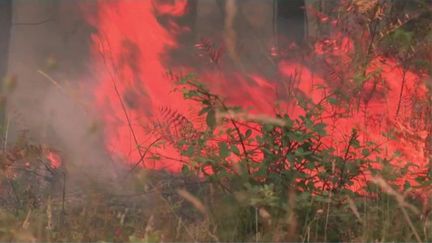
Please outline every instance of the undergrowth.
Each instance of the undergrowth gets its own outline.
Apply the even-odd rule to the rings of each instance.
[[[202,104],[201,116],[205,117],[207,129],[198,131],[192,128],[186,117],[164,109],[164,113],[184,122],[170,122],[181,131],[183,124],[188,132],[194,134],[193,140],[185,132],[169,137],[170,146],[174,146],[181,154],[185,162],[182,173],[175,175],[161,171],[133,170],[124,183],[130,188],[123,193],[95,188],[82,191],[65,190],[67,170],[62,166],[53,167],[47,157],[48,148],[32,144],[24,139],[2,151],[2,175],[0,240],[5,241],[139,241],[148,242],[171,241],[358,241],[431,241],[429,199],[416,196],[415,191],[427,189],[429,183],[419,184],[417,188],[402,186],[398,179],[409,174],[409,170],[386,170],[384,166],[391,166],[390,161],[380,157],[380,147],[373,143],[363,144],[358,140],[358,132],[353,129],[341,153],[323,143],[329,135],[324,124],[318,119],[321,113],[320,107],[310,102],[304,101],[304,114],[296,118],[280,113],[273,117],[251,115],[244,112],[238,107],[229,107],[219,96],[212,93],[191,74],[182,78],[178,84],[186,99],[191,99]],[[418,176],[418,182],[428,182],[427,177]],[[166,128],[159,132],[166,135]]]
[[[214,93],[194,74],[176,77],[177,91],[182,92],[185,99],[194,101],[200,109],[197,115],[206,124],[197,129],[187,116],[167,107],[161,108],[161,120],[148,125],[149,133],[156,138],[153,146],[171,146],[179,153],[178,162],[183,164],[181,173],[174,174],[162,171],[150,171],[139,167],[146,154],[132,168],[123,183],[129,188],[122,191],[94,188],[71,191],[67,183],[67,161],[56,167],[52,165],[49,155],[54,150],[45,146],[33,144],[24,138],[5,147],[0,152],[0,241],[61,241],[78,242],[99,241],[122,242],[200,241],[294,241],[298,242],[339,241],[361,242],[418,241],[432,241],[430,194],[431,179],[429,170],[419,174],[411,173],[412,162],[395,168],[393,163],[400,155],[384,156],[381,145],[374,142],[361,140],[358,129],[352,129],[338,149],[329,145],[333,138],[322,115],[329,109],[350,109],[360,102],[368,103],[369,99],[364,90],[366,83],[380,76],[366,72],[369,62],[378,56],[391,56],[401,63],[405,71],[430,72],[430,32],[422,33],[430,19],[430,11],[421,11],[410,18],[389,10],[387,5],[378,3],[386,1],[346,1],[348,5],[335,13],[343,24],[348,15],[355,15],[360,24],[339,27],[354,39],[355,56],[350,64],[334,61],[338,58],[328,51],[329,63],[344,68],[332,70],[328,77],[335,82],[345,75],[353,76],[354,83],[345,83],[347,90],[334,92],[315,103],[301,95],[293,97],[301,112],[294,115],[279,107],[273,115],[254,115],[239,107],[231,106],[219,95]],[[214,49],[208,38],[196,47],[202,52],[208,52],[212,62],[220,66],[222,59],[221,49]],[[370,37],[364,42],[357,34],[366,30]],[[152,152],[152,159],[166,159],[163,154]],[[431,101],[425,99],[426,107]],[[383,21],[385,12],[389,16]],[[378,80],[373,87],[379,86]]]

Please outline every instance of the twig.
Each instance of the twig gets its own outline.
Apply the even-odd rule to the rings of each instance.
[[[66,189],[66,174],[67,173],[63,172],[63,181],[62,196],[62,218],[65,214],[65,205]]]
[[[139,166],[143,161],[146,155],[152,146],[154,145],[162,139],[161,137],[160,137],[156,139],[149,145],[141,156],[139,160],[135,163],[133,167],[130,169],[129,174]]]
[[[343,165],[341,169],[339,184],[339,189],[340,189],[344,186],[345,180],[345,178],[344,177],[346,164],[349,157],[349,153],[352,146],[354,142],[358,137],[356,130],[353,130],[346,149],[343,159]]]
[[[85,107],[86,109],[87,104],[86,104],[69,93],[61,84],[48,74],[45,72],[41,70],[37,70],[37,72],[43,76],[49,81],[64,94],[67,96],[68,96],[74,100],[79,104],[86,110]]]
[[[13,181],[9,178],[7,176],[7,180],[10,185],[10,187],[11,187],[16,200],[17,205],[16,210],[16,214],[18,214],[19,210],[21,207],[21,201],[18,195],[17,189],[16,188],[13,183]]]
[[[417,208],[406,202],[405,203],[404,197],[391,188],[382,177],[374,177],[370,180],[379,186],[380,186],[383,191],[389,195],[394,196],[402,212],[407,223],[411,229],[415,237],[418,242],[422,242],[422,241],[410,218],[405,208],[406,207],[408,208],[416,214],[420,214],[419,210]]]
[[[225,112],[229,114],[230,113],[230,109],[226,106],[223,100],[218,96],[211,93],[207,90],[197,85],[194,82],[188,81],[185,83],[197,89],[197,91],[203,95],[210,100],[214,99],[212,100],[220,104]],[[249,157],[248,152],[246,148],[245,143],[240,130],[235,120],[231,115],[228,119],[231,123],[233,126],[239,138],[239,142],[242,148],[243,152],[246,162],[247,171],[250,176],[251,172],[251,171],[249,163]]]
[[[54,17],[50,17],[52,18],[47,18],[47,19],[36,22],[16,22],[12,23],[12,25],[17,26],[23,26],[27,25],[30,26],[41,25],[49,22],[54,21]]]
[[[132,126],[132,123],[127,112],[126,106],[119,91],[114,73],[112,72],[117,72],[117,77],[118,75],[118,71],[111,59],[111,65],[112,71],[109,72],[113,86],[115,92],[118,99],[120,103],[126,120],[131,133],[136,146],[140,157],[144,157],[145,155],[141,152],[138,139]],[[109,68],[108,62],[106,57],[102,50],[99,50],[99,53],[106,67]],[[100,37],[99,40],[101,46],[105,51],[105,46],[102,41]],[[111,50],[110,43],[106,40],[109,49]]]
[[[5,153],[7,149],[8,135],[9,130],[10,118],[11,117],[7,116],[6,121],[6,127],[5,129],[4,140],[3,150]]]
[[[164,197],[159,189],[156,189],[156,191],[160,198],[168,207],[171,212],[179,221],[181,225],[182,225],[186,232],[193,241],[196,242],[196,240],[194,236],[190,230],[183,222],[181,219],[181,218],[175,211],[175,210],[167,199]]]
[[[402,82],[400,91],[398,104],[396,112],[396,118],[398,115],[400,110],[402,99],[404,89],[406,81],[406,74],[407,70],[405,68],[403,71]]]

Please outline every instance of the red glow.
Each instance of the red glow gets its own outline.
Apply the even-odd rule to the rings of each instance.
[[[146,149],[154,140],[153,136],[146,133],[145,126],[156,117],[161,107],[168,107],[183,114],[188,114],[194,109],[193,105],[182,98],[181,94],[173,92],[174,82],[164,74],[172,68],[165,64],[165,60],[169,59],[168,51],[177,47],[176,34],[186,30],[170,22],[170,31],[162,27],[156,18],[155,14],[174,17],[183,15],[187,6],[187,0],[163,1],[146,1],[125,0],[121,1],[100,1],[97,16],[92,19],[99,32],[93,36],[94,46],[93,61],[99,83],[95,88],[95,98],[97,107],[102,113],[105,121],[106,143],[113,155],[122,157],[131,163],[138,161],[141,156],[137,149],[136,143]],[[397,151],[401,153],[405,161],[412,161],[420,165],[425,163],[424,142],[428,132],[423,126],[408,123],[415,112],[413,102],[405,102],[408,96],[421,100],[426,96],[426,88],[419,75],[409,71],[404,72],[400,64],[388,58],[375,58],[367,68],[366,75],[371,74],[358,94],[358,107],[352,107],[349,117],[325,120],[332,135],[330,143],[338,149],[338,143],[343,143],[353,127],[359,129],[363,141],[373,140],[379,144],[383,143],[385,156],[391,157]],[[247,77],[243,74],[229,74],[216,71],[199,74],[216,93],[223,94],[230,104],[254,108],[253,113],[272,114],[277,92],[276,83],[266,79],[258,73],[249,73]],[[324,80],[329,80],[323,72],[315,72],[305,65],[291,61],[281,61],[278,65],[281,76],[296,80],[296,88],[316,104],[325,96],[343,85],[355,87],[356,80],[350,80],[351,83],[339,83],[335,77],[330,84]],[[315,43],[315,57],[321,57],[338,72],[353,76],[349,67],[352,62],[353,42],[347,37],[337,34],[331,38]],[[166,168],[177,172],[181,167],[181,163],[164,160],[151,163],[145,159],[145,166],[152,168]],[[393,129],[398,139],[393,141],[384,137],[382,133]],[[302,114],[298,107],[287,104],[293,116]],[[166,155],[175,156],[175,152],[168,147],[163,151]],[[320,19],[325,22],[330,21],[326,15]],[[401,97],[401,85],[403,81],[404,87]],[[333,115],[329,110],[327,116]]]
[[[144,126],[150,121],[147,119],[157,114],[159,108],[169,105],[172,108],[181,112],[186,112],[187,108],[180,94],[171,92],[174,87],[173,83],[164,75],[167,69],[162,62],[165,52],[170,48],[176,48],[175,37],[159,25],[153,11],[157,10],[164,14],[180,15],[184,11],[185,1],[174,1],[175,5],[165,4],[154,4],[154,1],[129,1],[100,1],[98,7],[98,15],[93,19],[98,29],[98,34],[93,36],[94,46],[94,61],[100,83],[95,88],[96,104],[101,111],[106,122],[106,144],[113,154],[125,158],[132,163],[139,160],[140,154],[137,150],[137,143],[145,147],[150,143],[151,137],[147,135]],[[155,168],[169,167],[175,171],[180,167],[176,164],[158,164]],[[145,165],[151,167],[151,163]]]
[[[46,156],[50,163],[50,166],[55,169],[55,168],[59,168],[61,165],[62,164],[61,157],[60,155],[52,151],[48,151],[46,154]],[[26,165],[27,167],[27,164]]]

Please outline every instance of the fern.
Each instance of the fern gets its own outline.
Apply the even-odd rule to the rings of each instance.
[[[196,129],[191,121],[184,115],[179,112],[168,107],[161,107],[159,110],[159,117],[153,121],[151,126],[148,129],[152,135],[160,136],[164,140],[172,145],[177,146],[180,141],[185,140],[190,143],[199,138],[202,133]]]
[[[206,55],[210,58],[211,62],[215,64],[219,64],[219,63],[224,51],[224,49],[222,46],[218,47],[207,38],[201,38],[201,39],[195,46],[198,50],[202,52],[200,55]]]

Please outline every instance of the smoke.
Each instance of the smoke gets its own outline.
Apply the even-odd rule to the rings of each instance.
[[[274,90],[284,93],[301,92],[307,97],[317,102],[323,98],[322,89],[316,89],[317,84],[330,89],[338,89],[337,84],[342,83],[348,87],[353,85],[330,75],[346,71],[346,76],[353,75],[351,52],[353,47],[351,39],[341,33],[332,33],[327,40],[315,43],[309,60],[297,60],[295,55],[289,60],[276,60],[284,56],[277,53],[273,56],[270,51],[274,45],[287,41],[301,42],[304,36],[304,25],[298,33],[292,33],[289,28],[281,32],[280,28],[294,25],[300,20],[305,25],[303,17],[299,19],[273,19],[275,14],[283,16],[286,10],[295,11],[288,5],[280,5],[279,12],[275,11],[272,4],[257,0],[215,1],[134,1],[130,0],[81,2],[81,10],[76,2],[64,0],[48,2],[15,2],[9,65],[9,73],[18,75],[18,87],[9,98],[9,117],[16,130],[28,129],[35,140],[52,145],[61,150],[72,181],[85,183],[95,181],[100,184],[116,182],[126,171],[124,163],[112,161],[112,156],[119,156],[120,161],[134,163],[142,156],[137,145],[147,146],[152,140],[145,140],[147,134],[143,126],[163,107],[167,106],[180,113],[189,113],[188,105],[180,94],[170,93],[175,85],[163,74],[169,69],[198,70],[212,90],[225,95],[230,104],[246,107],[252,106],[259,112],[272,114],[274,102],[279,98]],[[386,85],[367,80],[359,97],[369,113],[355,112],[352,116],[338,120],[338,129],[349,131],[355,121],[370,122],[376,120],[377,125],[367,125],[368,133],[379,139],[382,131],[389,127],[398,100],[402,101],[399,90],[401,77],[400,66],[390,60],[386,65],[375,59],[366,71],[371,73],[381,66],[380,78],[386,80]],[[215,44],[224,46],[229,54],[223,56],[222,65],[215,65],[214,58],[198,54],[194,47],[202,37],[209,37]],[[425,90],[416,86],[416,75],[408,72],[406,78],[406,93],[414,97],[414,90]],[[166,161],[159,161],[154,167],[158,169],[168,167],[177,172],[181,165]],[[332,70],[315,70],[314,63],[318,59],[331,66]],[[407,150],[405,154],[411,154],[416,161],[418,150]],[[402,150],[409,147],[407,142],[393,147]],[[285,46],[285,52],[293,52],[297,49]],[[385,100],[376,95],[372,100],[372,94],[387,95]],[[211,43],[208,49],[213,55],[215,48]],[[323,21],[329,21],[330,16],[323,16]],[[405,113],[409,115],[410,108],[407,104]],[[275,34],[286,35],[282,39]],[[302,9],[299,16],[305,15]]]
[[[89,185],[104,185],[112,189],[118,185],[119,179],[126,170],[122,163],[118,162],[114,163],[110,155],[106,150],[102,132],[102,126],[97,111],[91,109],[90,105],[93,95],[90,89],[95,82],[89,67],[89,55],[90,35],[94,30],[87,23],[80,13],[80,4],[85,5],[88,11],[93,8],[92,4],[82,1],[46,1],[40,2],[14,1],[13,12],[13,24],[11,34],[9,65],[8,73],[17,77],[17,85],[14,91],[8,95],[8,121],[10,125],[7,143],[12,144],[24,130],[32,142],[38,144],[45,144],[59,151],[63,165],[67,169],[68,185],[75,187],[85,187]]]

